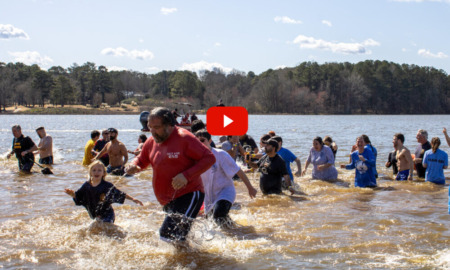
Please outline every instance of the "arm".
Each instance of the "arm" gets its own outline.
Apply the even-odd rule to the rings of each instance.
[[[124,144],[122,144],[121,147],[122,154],[124,157],[123,165],[121,166],[125,166],[126,162],[127,164],[128,158],[128,153],[126,148]]]
[[[309,157],[305,164],[305,167],[302,173],[302,175],[303,177],[306,173],[308,167],[310,163]]]
[[[112,142],[108,142],[105,146],[98,154],[93,160],[97,160],[105,154],[108,150],[111,143]]]
[[[240,169],[237,173],[237,174],[247,187],[250,198],[255,198],[256,194],[257,194],[257,190],[252,186],[248,178],[244,172]]]
[[[39,148],[35,145],[34,144],[32,148],[31,146],[31,148],[27,150],[22,152],[21,155],[24,156],[29,153],[33,153],[31,152],[39,150],[37,149]]]
[[[147,140],[147,141],[144,145],[140,154],[135,158],[133,160],[125,169],[125,171],[128,175],[132,175],[146,168],[150,165],[150,158],[149,156],[153,146],[153,141]]]
[[[295,176],[300,176],[302,171],[301,168],[301,163],[299,159],[297,158],[296,157],[295,161],[297,165],[297,171],[295,172]]]
[[[126,199],[130,200],[139,205],[143,206],[143,203],[139,200],[134,198],[127,194],[126,197]]]
[[[443,134],[444,133],[448,146],[450,146],[450,138],[448,134],[447,135],[447,131],[445,127],[443,130]]]
[[[197,139],[194,137],[188,137],[186,144],[186,149],[185,155],[197,162],[191,167],[183,172],[182,173],[187,180],[189,181],[194,178],[198,177],[212,166],[216,161],[214,154],[205,146]]]
[[[411,153],[408,151],[404,153],[407,160],[408,160],[410,169],[410,173],[408,178],[412,181],[413,179],[414,166],[414,162],[412,158]]]

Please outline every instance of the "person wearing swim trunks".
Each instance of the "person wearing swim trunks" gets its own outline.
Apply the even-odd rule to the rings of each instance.
[[[52,137],[50,135],[46,134],[45,128],[44,127],[40,127],[36,129],[36,131],[40,139],[39,143],[38,144],[38,152],[40,156],[39,163],[42,164],[49,164],[49,165],[53,164]]]
[[[428,133],[426,130],[420,129],[417,133],[416,137],[417,141],[419,144],[416,148],[415,152],[415,156],[414,160],[416,172],[417,172],[417,176],[421,178],[425,178],[425,175],[426,169],[424,168],[422,163],[424,154],[426,151],[431,149],[431,145],[429,141],[428,140]]]
[[[22,135],[21,125],[14,125],[12,128],[12,132],[14,137],[12,147],[12,151],[6,156],[8,160],[14,153],[18,161],[19,171],[26,173],[30,173],[33,166],[35,158],[33,152],[39,149],[37,147],[30,137]]]
[[[201,174],[208,170],[216,161],[213,153],[204,145],[188,130],[175,126],[175,118],[167,108],[158,107],[152,110],[149,116],[148,126],[152,135],[144,144],[142,151],[126,168],[127,174],[134,174],[151,165],[153,170],[152,186],[156,197],[166,213],[164,221],[159,231],[161,240],[181,245],[185,242],[193,221],[196,217],[202,205],[204,198],[204,188],[201,178]]]
[[[233,203],[234,203],[236,196],[236,191],[232,177],[237,174],[246,186],[247,187],[250,198],[254,198],[258,191],[253,187],[245,174],[228,153],[220,149],[215,149],[211,147],[211,136],[205,128],[196,132],[195,135],[206,147],[212,151],[216,159],[215,164],[209,169],[201,175],[202,180],[205,191],[205,198],[204,202],[205,208],[205,212],[207,216],[212,216],[215,222],[220,226],[225,226],[231,222],[228,214]]]
[[[128,160],[128,152],[124,144],[117,139],[118,135],[117,129],[113,128],[108,129],[110,140],[100,152],[93,160],[98,160],[106,153],[108,154],[110,163],[107,167],[107,173],[111,173],[115,175],[124,175],[124,167]]]
[[[397,166],[399,171],[395,179],[401,181],[409,180],[413,181],[413,176],[414,162],[412,158],[411,154],[408,148],[403,145],[405,140],[404,135],[400,133],[396,133],[393,138],[393,145],[396,150],[396,154]]]

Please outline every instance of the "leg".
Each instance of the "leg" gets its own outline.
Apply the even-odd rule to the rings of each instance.
[[[219,200],[214,206],[213,213],[213,217],[216,223],[220,226],[229,225],[230,221],[231,221],[228,215],[229,212],[232,205],[232,203],[226,200]]]

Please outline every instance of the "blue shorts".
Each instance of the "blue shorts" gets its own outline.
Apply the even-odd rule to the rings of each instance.
[[[408,180],[409,172],[409,170],[406,170],[398,172],[396,179],[396,180],[400,181],[404,181]]]

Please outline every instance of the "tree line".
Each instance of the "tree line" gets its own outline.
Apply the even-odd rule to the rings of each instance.
[[[197,73],[189,71],[164,71],[154,74],[149,74],[133,71],[110,71],[105,67],[89,62],[82,65],[74,64],[66,69],[56,65],[44,71],[37,65],[26,65],[22,63],[0,63],[0,109],[5,110],[9,105],[41,106],[52,104],[62,106],[70,104],[79,104],[97,107],[102,103],[117,104],[134,99],[141,106],[156,104],[160,101],[171,102],[186,101],[194,104],[195,109],[206,109],[217,104],[221,98],[226,106],[245,106],[250,113],[328,114],[450,114],[450,77],[445,71],[434,68],[380,61],[367,60],[359,63],[328,63],[304,62],[295,67],[275,70],[270,69],[258,75],[251,71],[246,73],[236,70],[226,73],[219,69],[201,71]]]

